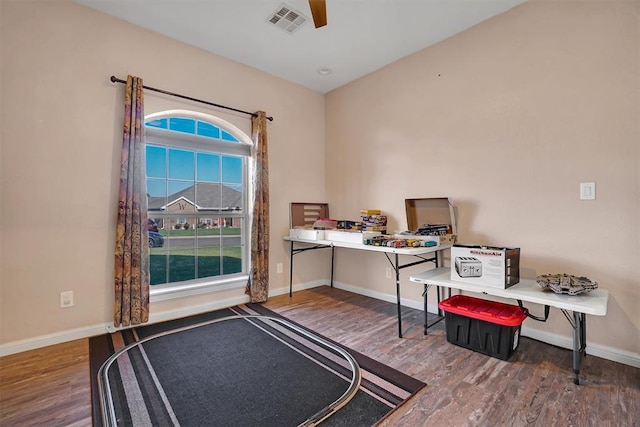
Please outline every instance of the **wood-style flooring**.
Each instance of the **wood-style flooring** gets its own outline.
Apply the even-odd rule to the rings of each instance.
[[[0,358],[0,426],[91,426],[91,402],[89,366],[88,339],[83,339],[7,356]]]
[[[344,345],[428,383],[426,387],[380,424],[388,426],[640,426],[640,369],[590,356],[583,361],[580,386],[572,384],[571,351],[522,337],[518,350],[508,362],[493,358],[447,343],[442,321],[427,336],[423,335],[423,315],[421,311],[403,308],[404,339],[397,338],[396,305],[324,286],[294,293],[292,298],[286,295],[271,298],[265,306]],[[0,426],[91,426],[91,418],[88,351],[87,339],[67,343],[0,358]]]

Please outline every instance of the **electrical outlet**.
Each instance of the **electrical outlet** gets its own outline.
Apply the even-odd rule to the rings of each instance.
[[[387,267],[386,270],[386,278],[390,279],[394,276],[392,276],[392,271],[391,267]]]
[[[283,264],[281,263],[277,263],[277,274],[282,274],[283,272]]]
[[[74,296],[73,291],[66,291],[60,293],[60,306],[61,308],[65,308],[72,307],[74,304]]]

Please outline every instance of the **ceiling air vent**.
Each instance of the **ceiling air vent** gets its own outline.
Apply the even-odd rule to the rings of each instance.
[[[309,19],[299,11],[283,3],[279,6],[277,10],[268,16],[266,22],[277,27],[290,34],[294,33],[298,28],[306,22]]]

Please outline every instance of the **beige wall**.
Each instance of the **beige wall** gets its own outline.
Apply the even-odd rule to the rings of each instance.
[[[269,128],[272,230],[271,253],[272,289],[287,286],[288,274],[276,275],[275,263],[282,262],[288,270],[288,247],[280,238],[288,230],[288,204],[293,201],[329,201],[332,217],[356,219],[361,208],[380,208],[389,215],[389,230],[405,228],[404,198],[449,196],[459,208],[459,231],[463,241],[522,247],[523,269],[527,274],[558,272],[589,275],[612,293],[606,318],[589,317],[589,342],[639,354],[640,272],[639,37],[638,2],[530,2],[324,96],[244,66],[163,37],[67,1],[0,2],[1,28],[0,275],[0,345],[90,328],[111,321],[113,282],[113,241],[122,113],[122,86],[109,83],[109,76],[139,75],[147,84],[250,110],[262,109],[276,118]],[[386,261],[378,255],[338,249],[336,281],[384,295],[394,295],[394,282],[385,278]],[[327,251],[296,257],[295,283],[302,284],[327,279]],[[147,114],[167,108],[184,108],[219,115],[247,132],[245,118],[146,93]],[[155,304],[151,313],[176,312],[243,296],[239,291]],[[567,337],[571,330],[560,313],[554,310],[547,325],[527,320],[525,326]],[[403,293],[412,303],[419,304],[421,291],[405,277],[424,268],[415,266],[403,272]],[[578,201],[579,182],[596,181],[597,201]],[[59,309],[59,292],[73,289],[76,301],[74,308]]]
[[[640,67],[639,20],[636,2],[529,2],[326,95],[326,163],[327,193],[333,216],[355,218],[361,208],[378,208],[388,213],[391,230],[406,228],[404,198],[450,196],[459,210],[459,234],[462,242],[521,247],[523,272],[530,275],[560,272],[589,276],[610,292],[607,317],[589,316],[589,342],[640,354],[640,152]],[[377,292],[393,293],[393,281],[384,278],[385,263],[378,256],[344,251],[337,265],[336,280],[351,285],[366,286]],[[570,337],[570,328],[560,312],[554,309],[546,325],[528,319],[524,326]],[[579,183],[592,181],[597,183],[597,200],[579,201]],[[403,287],[406,297],[419,301],[420,289],[406,280],[409,274],[423,268],[413,267],[404,274]],[[542,307],[533,307],[534,313],[542,314]]]
[[[288,202],[296,200],[324,200],[324,97],[318,93],[139,28],[68,1],[1,1],[1,141],[0,228],[1,232],[0,297],[0,345],[80,330],[78,334],[112,319],[113,255],[123,110],[123,85],[108,82],[111,75],[126,79],[127,73],[143,77],[146,84],[250,111],[262,109],[276,119],[269,125],[271,179],[272,227],[275,237],[271,243],[272,283],[275,288],[288,285],[288,274],[275,274],[275,263],[289,259],[281,237],[288,229]],[[166,108],[185,108],[221,116],[247,132],[251,128],[248,118],[146,92],[146,114]],[[202,295],[197,298],[155,304],[152,315],[244,296],[243,290],[219,294]],[[75,292],[75,307],[59,309],[59,292],[69,290]],[[309,263],[304,272],[312,278],[324,274],[324,270]]]

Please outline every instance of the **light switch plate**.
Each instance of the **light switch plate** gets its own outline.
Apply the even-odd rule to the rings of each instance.
[[[595,182],[586,182],[584,183],[580,183],[580,200],[595,200],[595,190],[596,192],[595,186]]]
[[[73,291],[66,291],[60,293],[60,307],[63,308],[72,307],[74,304],[74,296]]]

